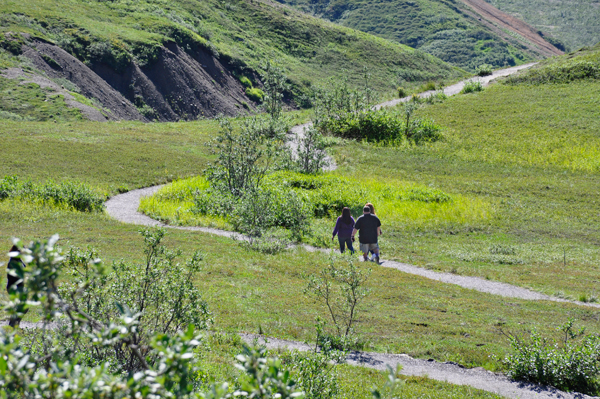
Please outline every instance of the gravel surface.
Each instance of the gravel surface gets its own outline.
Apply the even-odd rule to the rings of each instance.
[[[395,369],[397,365],[402,366],[401,374],[409,376],[422,376],[459,385],[466,385],[511,398],[527,399],[532,398],[590,398],[586,395],[565,393],[551,388],[511,381],[504,375],[490,372],[482,368],[468,369],[453,363],[440,363],[433,360],[412,359],[409,355],[362,352],[352,352],[347,359],[349,364],[384,370],[388,364]],[[566,300],[549,296],[523,288],[479,278],[432,271],[408,264],[385,260],[379,264],[383,267],[393,268],[403,272],[478,291],[505,297],[533,300],[546,300],[560,302],[569,302],[585,306],[600,307],[600,304],[585,303]],[[162,223],[142,214],[137,211],[141,198],[155,193],[162,185],[135,190],[115,196],[106,202],[106,211],[112,217],[122,222],[150,226],[160,226],[182,230],[199,231],[239,239],[246,239],[241,234],[212,228],[173,226]],[[250,343],[256,342],[264,344],[270,349],[285,348],[305,351],[311,348],[305,343],[269,338],[265,341],[265,337],[242,333],[240,335],[245,342]],[[533,65],[529,64],[494,72],[491,76],[473,78],[487,85],[492,79],[502,76],[506,76]],[[448,96],[459,93],[465,82],[447,87],[444,91]],[[300,137],[309,124],[295,126],[291,133]],[[378,106],[393,106],[410,98],[405,98],[387,102]],[[330,251],[328,250],[302,245],[307,251]],[[291,151],[297,151],[297,142],[291,140]],[[332,158],[329,170],[336,169]],[[420,94],[424,98],[432,92]]]
[[[592,398],[589,396],[576,393],[566,393],[550,387],[545,387],[533,384],[512,381],[502,374],[490,372],[482,368],[468,369],[452,362],[442,363],[431,360],[415,359],[407,355],[401,354],[389,354],[366,352],[351,352],[347,358],[347,364],[382,370],[386,370],[388,365],[395,369],[399,364],[402,368],[400,374],[407,376],[421,376],[458,385],[466,385],[510,398],[529,399],[556,398]],[[304,351],[312,349],[308,344],[299,342],[264,337],[252,334],[239,334],[247,344],[259,343],[270,349],[286,349]]]

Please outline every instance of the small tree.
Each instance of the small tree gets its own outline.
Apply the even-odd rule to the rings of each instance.
[[[264,95],[263,100],[263,108],[268,116],[268,128],[265,132],[268,138],[274,138],[280,140],[285,140],[285,136],[289,130],[290,126],[289,120],[283,114],[283,102],[284,94],[289,88],[286,82],[286,77],[282,69],[268,59],[263,67],[264,71],[261,75],[263,86]]]
[[[338,338],[346,339],[353,331],[353,326],[359,310],[359,306],[370,291],[364,286],[370,275],[372,269],[362,269],[357,266],[354,257],[349,256],[332,254],[329,265],[316,274],[311,275],[307,277],[308,283],[304,293],[314,297],[327,307],[330,316],[335,328]],[[321,334],[325,333],[324,328]]]
[[[235,130],[229,119],[220,118],[220,131],[215,141],[210,144],[213,152],[217,155],[217,160],[207,169],[207,177],[214,187],[220,188],[235,198],[241,198],[247,191],[256,191],[261,184],[262,180],[282,149],[281,143],[273,140],[268,140],[265,133],[269,131],[268,121],[259,117],[252,117],[242,121],[242,125],[239,131]]]
[[[330,164],[327,156],[325,142],[322,135],[313,125],[304,130],[303,135],[297,139],[298,144],[296,161],[298,168],[302,173],[311,174],[317,173]]]

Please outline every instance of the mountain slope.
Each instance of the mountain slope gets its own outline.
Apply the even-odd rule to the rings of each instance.
[[[256,107],[245,91],[240,78],[247,77],[255,87],[261,87],[259,74],[266,59],[276,59],[284,69],[292,85],[286,99],[297,104],[312,84],[322,82],[332,76],[347,77],[354,85],[363,81],[363,67],[368,67],[372,87],[381,93],[395,90],[399,71],[418,70],[418,81],[433,79],[451,80],[464,75],[464,72],[422,52],[357,31],[311,17],[275,3],[241,0],[224,3],[218,0],[180,0],[168,2],[160,0],[122,0],[91,2],[80,0],[30,0],[26,2],[5,1],[0,4],[0,46],[5,49],[0,56],[0,67],[17,69],[32,76],[41,73],[54,82],[71,82],[64,89],[97,101],[92,106],[108,119],[155,119],[163,121],[215,116],[219,113],[234,115]]]
[[[566,50],[576,50],[583,46],[591,46],[600,41],[600,2],[593,0],[548,1],[543,0],[485,0],[489,3],[503,11],[525,21],[543,33],[548,40],[552,42],[557,40],[557,46],[566,46]]]
[[[561,53],[558,49],[548,43],[533,29],[526,27],[524,31],[520,31],[515,24],[502,23],[503,17],[498,18],[500,12],[482,1],[472,0],[441,0],[437,1],[429,0],[279,0],[302,10],[344,25],[358,29],[423,50],[457,66],[471,70],[484,63],[498,67],[517,64]],[[483,7],[488,8],[487,12],[482,12]]]

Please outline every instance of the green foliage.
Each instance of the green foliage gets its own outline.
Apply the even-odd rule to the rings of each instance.
[[[311,125],[309,128],[305,129],[302,138],[297,139],[298,143],[296,158],[296,166],[298,171],[308,174],[315,174],[321,171],[326,166],[328,166],[329,162],[327,158],[326,148],[326,144],[325,140],[319,131]]]
[[[368,99],[368,87],[364,89],[350,89],[347,80],[337,81],[331,80],[329,87],[316,90],[313,97],[314,113],[314,124],[321,132],[338,137],[349,139],[363,140],[371,142],[382,142],[388,144],[398,144],[407,139],[416,144],[437,140],[441,138],[440,127],[429,120],[416,119],[411,121],[410,117],[415,107],[412,102],[404,104],[404,112],[383,108],[376,109],[370,106]],[[430,82],[434,89],[435,84]]]
[[[543,337],[536,331],[532,333],[527,343],[523,337],[509,336],[514,353],[507,356],[505,360],[509,368],[509,376],[515,379],[553,386],[563,390],[594,394],[598,392],[598,377],[600,373],[600,338],[596,335],[585,335],[583,329],[577,332],[573,328],[574,321],[570,320],[558,329],[564,334],[560,342]]]
[[[43,88],[27,79],[23,80],[9,79],[0,76],[0,109],[3,113],[4,119],[19,120],[56,121],[75,121],[83,119],[81,111],[79,109],[68,107],[64,100],[64,96],[56,94]]]
[[[240,78],[239,76],[239,80],[242,85],[247,88],[251,88],[253,86],[251,81],[250,80],[250,79],[245,76],[241,76]]]
[[[268,140],[266,136],[270,133],[271,121],[263,117],[252,117],[243,120],[240,131],[236,132],[230,120],[226,118],[219,119],[220,127],[219,134],[213,142],[209,143],[211,150],[217,155],[217,159],[206,171],[208,179],[214,185],[235,198],[240,198],[247,192],[256,192],[260,186],[267,172],[277,157],[281,144],[275,140]]]
[[[508,14],[515,15],[532,26],[543,31],[538,31],[547,41],[563,51],[570,51],[578,49],[584,46],[591,46],[597,43],[600,33],[600,29],[597,23],[597,9],[594,4],[586,0],[577,0],[570,2],[557,2],[549,3],[543,0],[518,1],[504,0],[490,0],[491,4]]]
[[[554,63],[537,68],[532,69],[516,76],[507,78],[506,82],[510,84],[521,84],[525,83],[534,84],[563,83],[567,83],[579,80],[600,80],[600,63],[578,59],[574,59]]]
[[[79,268],[76,273],[77,279],[69,288],[57,290],[65,260],[55,245],[58,239],[56,235],[47,241],[37,241],[26,247],[16,240],[25,267],[18,266],[15,272],[22,279],[23,289],[11,294],[4,307],[12,316],[21,316],[26,308],[36,303],[43,314],[43,327],[35,341],[27,342],[28,334],[38,334],[34,331],[23,333],[2,329],[0,333],[0,386],[4,397],[50,397],[59,399],[77,397],[113,398],[117,397],[213,399],[240,396],[267,398],[293,398],[302,397],[288,371],[283,369],[279,360],[266,357],[266,349],[244,347],[244,353],[238,356],[238,368],[248,375],[234,394],[230,393],[228,384],[212,385],[208,391],[200,392],[194,388],[198,370],[196,352],[202,338],[191,324],[186,327],[180,324],[178,309],[162,309],[158,322],[148,318],[144,321],[147,304],[160,306],[164,297],[155,297],[162,275],[147,279],[155,270],[143,272],[134,283],[141,300],[134,304],[139,313],[134,313],[117,297],[115,302],[105,303],[99,299],[106,275],[100,261],[92,258],[93,253],[81,255],[71,252],[66,263]],[[147,269],[154,269],[155,256],[172,257],[168,254],[159,254],[162,231],[144,232],[147,243]],[[89,358],[105,353],[118,355],[123,352],[129,354],[128,363],[138,365],[124,374],[116,364],[99,360],[90,363]],[[173,286],[161,294],[176,299],[175,305],[190,305],[179,287]],[[127,299],[133,287],[120,286],[109,283],[103,287],[124,290]],[[173,277],[167,269],[167,279],[189,279],[189,273]],[[97,307],[114,307],[118,312],[102,313]],[[56,329],[49,329],[50,322],[61,325]],[[189,308],[183,312],[203,311],[202,307],[198,309]],[[174,324],[169,321],[173,316]]]
[[[476,92],[480,92],[484,90],[483,86],[480,81],[472,80],[466,81],[460,93],[462,94],[466,94]]]
[[[402,87],[398,87],[397,90],[398,94],[398,98],[403,98],[407,96],[408,94],[408,92]]]
[[[347,339],[355,332],[354,325],[359,311],[359,307],[370,291],[365,286],[372,269],[363,268],[356,265],[356,259],[352,256],[338,256],[331,254],[329,264],[318,273],[307,276],[307,285],[304,291],[306,295],[312,296],[326,308],[334,328],[337,337]],[[322,342],[318,336],[329,334],[325,325],[317,326],[317,342]]]
[[[256,102],[262,102],[265,95],[263,91],[259,88],[247,87],[245,90],[246,95],[252,100]]]
[[[282,356],[282,360],[289,368],[291,372],[296,376],[298,387],[302,389],[307,399],[331,399],[337,397],[340,393],[340,387],[338,373],[335,365],[344,362],[345,358],[345,353],[327,348],[320,351],[309,351],[305,352],[293,351],[286,355]]]
[[[58,205],[64,205],[83,212],[88,212],[101,211],[104,207],[105,195],[101,194],[82,183],[65,182],[55,183],[51,180],[42,185],[37,185],[29,181],[20,182],[16,176],[6,176],[0,180],[0,200],[8,198],[16,198],[28,201],[38,201],[45,204]]]
[[[492,65],[486,64],[482,64],[476,68],[475,72],[477,76],[488,76],[492,74],[493,70],[493,69]]]
[[[472,71],[480,64],[487,63],[497,68],[520,63],[524,60],[539,58],[535,51],[527,50],[528,43],[522,38],[517,38],[493,31],[484,23],[469,17],[471,10],[460,3],[445,1],[418,0],[414,1],[400,0],[385,1],[381,0],[359,0],[341,1],[319,0],[278,0],[282,3],[290,4],[306,12],[340,24],[380,36],[421,50],[456,66]],[[436,72],[421,68],[402,67],[399,73],[401,81],[405,82],[435,80],[441,78]]]

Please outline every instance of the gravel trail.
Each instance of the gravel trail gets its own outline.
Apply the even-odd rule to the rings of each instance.
[[[459,385],[466,385],[511,398],[526,399],[564,398],[565,399],[590,398],[590,396],[576,393],[566,393],[553,388],[512,381],[502,374],[493,373],[481,368],[468,369],[450,362],[442,363],[431,360],[415,359],[403,354],[389,354],[365,352],[351,352],[347,360],[349,364],[383,370],[389,365],[394,368],[398,365],[402,366],[401,374],[408,376],[422,376]],[[499,296],[529,300],[545,300],[559,302],[569,302],[584,306],[600,307],[600,304],[586,303],[571,301],[545,295],[534,291],[504,283],[491,281],[480,278],[438,272],[399,262],[384,260],[380,265],[407,273],[424,277],[433,280]],[[175,226],[167,225],[142,214],[138,210],[141,198],[151,195],[164,186],[160,185],[131,191],[115,196],[106,202],[106,211],[112,217],[125,223],[149,226],[161,226],[180,230],[197,231],[239,239],[246,239],[242,234],[211,228]],[[311,348],[305,343],[283,340],[242,333],[241,338],[248,343],[258,342],[265,345],[270,349],[285,348],[305,351]],[[472,78],[481,81],[484,86],[495,78],[512,74],[534,64],[529,64],[493,72],[492,76]],[[450,96],[458,93],[463,89],[464,81],[448,87],[443,91]],[[305,129],[309,127],[310,123],[293,127],[292,134],[300,138]],[[410,99],[406,97],[381,104],[376,107],[393,106]],[[331,251],[304,245],[305,250],[314,251]],[[292,151],[297,150],[297,142],[291,140],[290,146]],[[330,158],[329,171],[336,168],[335,162]],[[427,92],[419,95],[426,97],[433,92]]]
[[[458,385],[466,385],[510,398],[527,399],[541,399],[552,398],[575,399],[592,398],[586,395],[577,393],[566,393],[551,387],[546,387],[533,384],[512,381],[502,374],[488,371],[482,368],[468,369],[452,362],[442,363],[432,360],[415,359],[407,355],[401,354],[389,354],[366,352],[351,352],[347,358],[347,364],[371,368],[379,370],[386,370],[388,365],[395,369],[398,364],[402,367],[400,374],[407,376],[421,376]],[[239,334],[246,343],[251,344],[255,342],[266,345],[270,349],[287,349],[305,351],[312,349],[308,344],[299,342],[264,337],[252,334]]]

